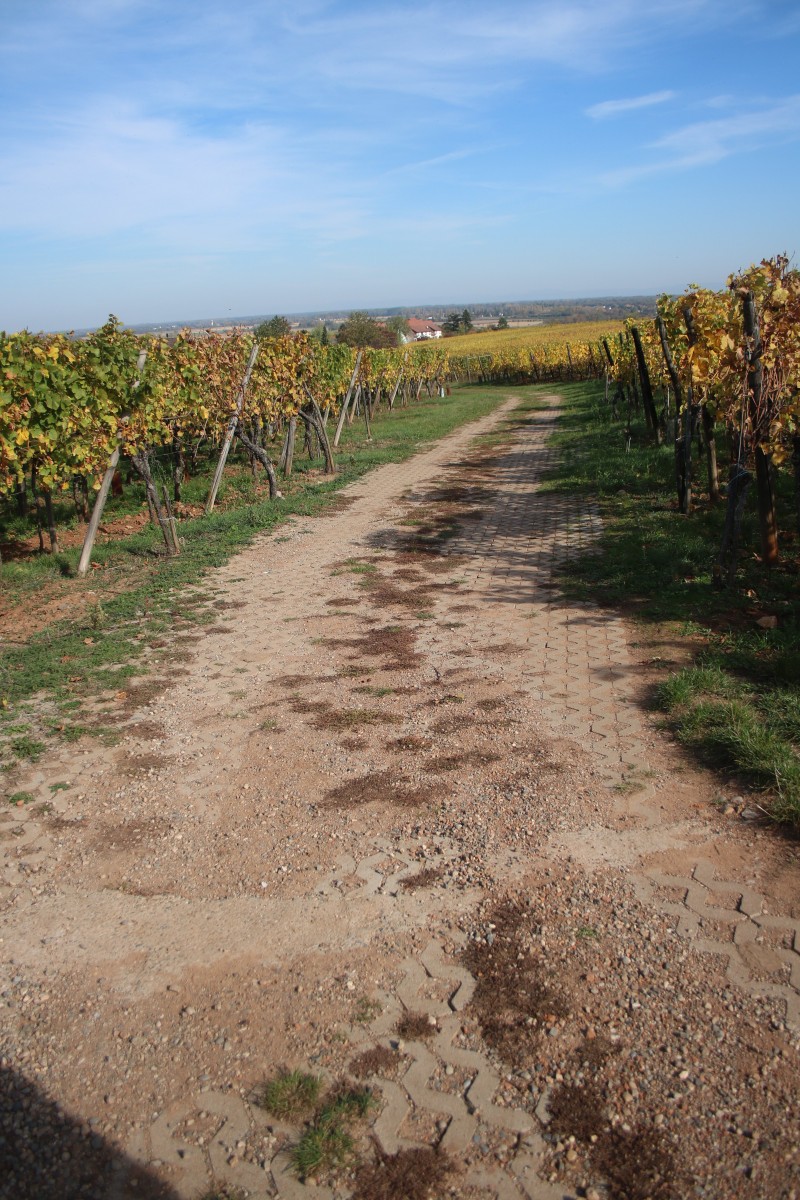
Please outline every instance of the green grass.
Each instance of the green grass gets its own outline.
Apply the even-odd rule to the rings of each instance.
[[[374,1103],[372,1095],[367,1089],[347,1090],[334,1094],[303,1133],[291,1153],[292,1163],[298,1175],[303,1179],[315,1177],[347,1163],[353,1152],[353,1139],[347,1127],[354,1121],[367,1115]]]
[[[688,518],[677,513],[674,501],[674,460],[672,446],[655,447],[641,423],[633,422],[629,448],[621,422],[612,421],[597,385],[569,385],[560,389],[568,405],[555,437],[563,459],[545,485],[551,492],[575,492],[599,500],[605,527],[596,550],[567,564],[559,581],[568,596],[620,609],[653,629],[659,641],[681,643],[692,652],[693,663],[662,681],[654,698],[681,742],[706,762],[764,791],[763,805],[775,819],[800,828],[800,623],[798,619],[797,550],[788,473],[778,475],[779,521],[786,550],[783,565],[768,572],[760,567],[754,494],[745,515],[740,563],[735,587],[721,592],[712,587],[712,573],[721,539],[725,505],[709,506],[702,495],[705,461],[695,452],[696,509]],[[761,630],[755,622],[762,615],[777,616],[777,629]],[[721,464],[725,459],[725,447],[717,447]]]
[[[701,658],[701,664],[678,672],[665,681],[658,690],[659,703],[670,715],[679,740],[694,750],[711,765],[733,770],[755,786],[766,789],[770,795],[767,807],[775,819],[800,826],[800,691],[784,687],[762,690],[757,681],[757,673],[738,670],[734,673],[715,663],[718,648],[709,648]]]
[[[46,749],[46,743],[26,735],[14,738],[12,738],[9,744],[12,752],[19,759],[35,762],[39,760]]]
[[[322,1082],[321,1077],[296,1070],[281,1072],[265,1084],[258,1101],[259,1105],[273,1115],[281,1119],[288,1119],[299,1116],[313,1109],[318,1101]]]
[[[80,548],[4,562],[1,569],[4,593],[21,607],[37,603],[43,593],[59,596],[91,594],[91,606],[77,619],[53,623],[24,644],[8,647],[0,664],[0,696],[13,714],[23,702],[41,692],[77,706],[84,697],[105,688],[118,689],[142,668],[138,660],[148,642],[173,628],[178,618],[198,626],[217,619],[217,613],[209,612],[202,584],[206,572],[223,564],[256,535],[275,529],[291,518],[323,513],[339,490],[375,466],[401,461],[463,424],[489,414],[510,392],[491,388],[465,388],[443,398],[424,399],[406,409],[379,413],[373,425],[373,440],[367,443],[362,423],[346,428],[336,456],[338,477],[320,483],[307,472],[321,465],[298,462],[292,479],[280,485],[285,499],[273,502],[253,494],[247,463],[233,456],[220,495],[220,506],[210,515],[180,521],[183,554],[171,560],[161,556],[160,535],[151,526],[95,550],[95,562],[101,566],[84,581],[74,577]],[[133,482],[106,510],[105,521],[142,509],[142,488]],[[208,487],[208,479],[200,473],[185,486],[185,503],[200,503]],[[4,512],[4,535],[31,532],[17,516]],[[233,497],[238,502],[232,508],[223,506]]]
[[[370,575],[377,572],[377,566],[372,563],[352,558],[345,561],[340,568],[332,572],[333,575],[339,575],[344,573],[348,573]]]
[[[13,805],[26,805],[34,801],[35,797],[32,793],[25,791],[17,791],[8,796],[7,803]]]

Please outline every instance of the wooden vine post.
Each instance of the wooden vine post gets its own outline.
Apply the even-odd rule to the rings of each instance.
[[[631,327],[631,333],[633,339],[643,402],[647,424],[654,433],[659,444],[662,440],[662,433],[654,401],[651,383],[640,334],[636,327]]]
[[[77,570],[78,575],[84,576],[89,568],[93,549],[103,512],[120,457],[119,444],[113,451],[96,498],[85,537],[80,559]],[[132,386],[134,390],[138,387],[141,374],[143,370],[147,355],[147,351],[141,351],[138,356],[136,370],[136,378]]]
[[[755,470],[762,560],[766,566],[774,565],[779,561],[778,533],[770,458],[759,444],[757,430],[763,396],[762,346],[753,293],[748,290],[743,301],[744,331],[750,342],[747,354],[748,369],[747,380],[749,415],[754,441]]]
[[[259,344],[256,340],[250,352],[244,376],[236,398],[234,414],[231,416],[205,508],[205,515],[209,515],[213,509],[232,442],[236,432],[244,401],[246,391],[259,350]]]
[[[403,368],[401,367],[389,399],[388,406],[390,411],[392,411],[400,384],[403,378]]]
[[[293,414],[289,419],[280,462],[280,466],[284,474],[284,478],[288,478],[292,472],[297,423],[297,417]]]
[[[131,462],[145,484],[147,499],[153,523],[158,525],[162,533],[168,556],[173,556],[180,553],[180,548],[174,528],[171,522],[171,510],[164,511],[150,468],[149,457],[146,449],[142,449],[131,456]]]
[[[303,409],[299,409],[299,414],[309,428],[313,428],[316,432],[321,452],[325,459],[326,469],[327,474],[334,474],[336,469],[331,448],[320,409],[316,400],[307,385],[304,384],[304,389],[308,398],[310,410],[310,414]]]
[[[715,429],[715,420],[711,411],[705,403],[696,403],[693,390],[690,386],[691,416],[690,426],[686,434],[686,453],[691,458],[691,438],[694,427],[698,424],[698,415],[701,422],[703,437],[705,444],[709,493],[709,500],[715,504],[720,498],[720,494],[717,461]],[[688,306],[683,309],[683,314],[690,346],[696,345],[698,338],[693,311]]]
[[[676,427],[675,452],[676,485],[679,506],[681,513],[688,514],[691,502],[691,462],[687,464],[685,440]],[[683,410],[683,422],[692,421],[688,409],[684,409],[684,401],[682,385],[673,358],[666,334],[666,328],[660,313],[656,319],[662,350],[675,397],[676,412],[680,415]]]
[[[358,373],[363,352],[360,348],[357,353],[356,361],[344,401],[343,402],[333,442],[333,448],[338,447],[340,438]]]
[[[714,586],[720,588],[733,585],[735,578],[741,534],[742,520],[752,476],[739,461],[731,465],[727,489],[727,503],[725,521],[719,557],[713,572]]]

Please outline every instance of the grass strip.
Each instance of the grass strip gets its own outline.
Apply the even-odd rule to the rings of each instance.
[[[719,592],[712,587],[712,571],[722,536],[724,505],[711,506],[702,492],[704,463],[695,457],[697,508],[688,518],[678,513],[674,497],[674,459],[672,445],[656,446],[640,421],[633,420],[629,442],[621,421],[613,421],[601,389],[591,383],[561,387],[566,409],[553,439],[560,451],[559,462],[543,487],[554,493],[578,493],[599,503],[604,529],[595,548],[565,565],[559,583],[571,599],[591,600],[634,617],[654,638],[691,655],[691,665],[673,673],[656,687],[652,701],[663,710],[678,739],[706,762],[763,791],[762,806],[776,820],[800,829],[800,626],[798,600],[798,546],[788,472],[777,474],[778,517],[784,551],[781,565],[766,572],[755,553],[758,541],[754,496],[744,519],[741,561],[734,589]]]

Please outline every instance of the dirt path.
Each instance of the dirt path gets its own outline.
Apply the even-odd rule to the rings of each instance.
[[[592,548],[600,518],[584,501],[538,491],[557,405],[515,425],[503,450],[472,439],[499,426],[514,402],[407,463],[381,468],[346,490],[331,517],[296,521],[256,543],[212,576],[214,626],[182,629],[151,651],[152,677],[97,701],[98,717],[119,727],[120,743],[66,746],[20,784],[37,802],[0,817],[3,1010],[0,1195],[197,1198],[215,1186],[259,1197],[307,1195],[288,1162],[303,1120],[280,1121],[257,1105],[259,1087],[282,1066],[368,1083],[375,1095],[372,1112],[351,1130],[361,1164],[405,1151],[417,1178],[455,1164],[428,1194],[467,1197],[790,1197],[800,1195],[800,1131],[796,1094],[800,974],[796,853],[768,830],[723,814],[714,780],[688,768],[645,713],[648,665],[617,615],[561,600],[552,576],[569,556]],[[316,1196],[412,1196],[391,1178],[403,1155],[358,1175],[347,1168],[312,1180]],[[438,1146],[452,1157],[428,1161],[423,1150]]]

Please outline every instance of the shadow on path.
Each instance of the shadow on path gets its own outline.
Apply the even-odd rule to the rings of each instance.
[[[87,1123],[71,1116],[33,1082],[11,1067],[4,1065],[0,1067],[0,1199],[5,1200],[134,1200],[177,1200],[177,1194],[153,1174],[119,1152]]]

